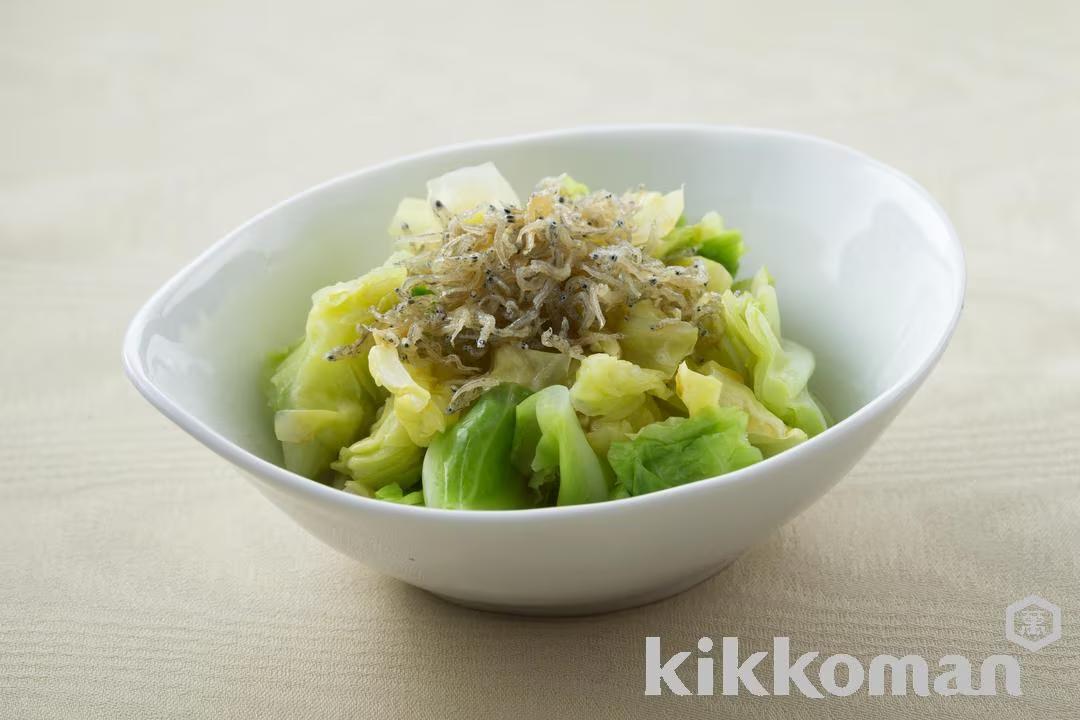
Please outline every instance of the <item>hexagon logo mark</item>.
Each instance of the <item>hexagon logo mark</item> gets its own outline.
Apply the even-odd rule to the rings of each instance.
[[[1061,612],[1059,607],[1036,595],[1030,595],[1012,604],[1006,609],[1005,624],[1005,633],[1008,640],[1030,651],[1036,651],[1061,638]]]

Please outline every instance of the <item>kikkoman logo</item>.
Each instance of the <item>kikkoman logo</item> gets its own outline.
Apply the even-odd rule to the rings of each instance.
[[[722,637],[718,659],[713,638],[705,636],[698,641],[694,674],[684,667],[693,654],[693,650],[681,650],[664,660],[659,636],[649,636],[645,643],[645,694],[653,696],[664,694],[712,696],[718,691],[725,696],[739,695],[742,690],[756,696],[801,694],[809,698],[823,698],[827,695],[845,697],[865,690],[871,696],[893,695],[988,696],[999,694],[999,677],[1006,694],[1021,696],[1021,669],[1018,659],[1011,655],[991,655],[982,660],[974,676],[972,661],[961,655],[944,655],[933,666],[921,655],[876,655],[866,664],[850,654],[834,654],[822,659],[815,672],[810,669],[821,654],[815,651],[803,653],[792,661],[790,637],[773,637],[771,689],[766,687],[755,673],[767,669],[769,652],[759,651],[740,658],[739,637]],[[1037,596],[1030,596],[1008,607],[1006,614],[1006,638],[1030,650],[1037,650],[1061,637],[1061,615],[1058,607]],[[693,677],[691,687],[685,682]]]
[[[754,673],[769,655],[766,651],[754,652],[740,662],[738,637],[723,637],[722,641],[719,674],[721,693],[727,696],[739,695],[742,689],[757,696],[801,694],[809,698],[822,698],[828,695],[843,697],[853,695],[868,685],[868,695],[905,695],[910,691],[919,696],[937,695],[997,695],[998,669],[1003,670],[1005,691],[1010,695],[1021,695],[1019,661],[1010,655],[991,655],[980,664],[978,688],[972,685],[972,663],[962,655],[948,655],[940,658],[932,682],[929,664],[923,657],[915,655],[902,656],[878,655],[870,661],[868,670],[858,658],[847,654],[830,655],[821,662],[816,673],[819,685],[815,685],[807,674],[808,667],[819,657],[820,652],[806,652],[792,662],[789,637],[773,637],[771,693]],[[693,654],[689,651],[677,652],[664,662],[662,658],[660,637],[646,637],[645,695],[662,695],[664,688],[677,695],[710,696],[716,694],[716,675],[713,638],[703,636],[697,644],[695,693],[688,687],[679,673],[681,665]]]
[[[1007,607],[1006,613],[1006,638],[1030,651],[1037,651],[1055,641],[1061,637],[1061,615],[1060,608],[1039,596],[1031,595]]]

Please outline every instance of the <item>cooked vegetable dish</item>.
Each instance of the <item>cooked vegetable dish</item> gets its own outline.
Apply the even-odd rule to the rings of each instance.
[[[828,427],[828,415],[806,386],[815,366],[812,352],[783,336],[774,280],[765,269],[735,281],[744,247],[742,236],[711,211],[692,224],[686,221],[682,188],[665,194],[638,187],[620,194],[592,190],[567,175],[542,179],[524,203],[491,163],[454,171],[428,182],[427,197],[402,199],[389,228],[398,245],[385,264],[357,278],[315,292],[303,337],[293,346],[271,355],[267,393],[286,469],[353,493],[387,501],[438,508],[496,510],[588,503],[643,494],[731,472],[797,445]]]

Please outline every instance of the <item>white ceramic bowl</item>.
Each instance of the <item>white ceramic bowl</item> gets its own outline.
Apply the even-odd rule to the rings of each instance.
[[[222,239],[173,278],[139,311],[127,332],[123,353],[127,372],[139,391],[175,423],[251,476],[263,494],[324,543],[389,575],[460,603],[484,608],[530,613],[590,613],[641,604],[677,593],[712,575],[821,496],[853,466],[924,380],[947,344],[961,309],[964,287],[963,254],[946,215],[926,192],[907,177],[855,151],[821,139],[781,132],[702,126],[614,126],[571,130],[449,147],[382,164],[318,186],[268,210]],[[750,271],[765,263],[777,280],[785,334],[812,348],[818,361],[811,387],[838,419],[836,426],[795,449],[740,471],[644,496],[594,505],[517,511],[475,512],[415,508],[353,496],[302,478],[279,467],[280,453],[259,384],[265,353],[298,337],[315,288],[350,278],[384,261],[391,248],[385,229],[400,197],[421,194],[426,180],[461,166],[490,160],[524,193],[541,177],[566,172],[596,188],[622,189],[640,182],[659,190],[684,184],[689,217],[717,208],[730,226],[742,229],[749,251],[742,266]]]

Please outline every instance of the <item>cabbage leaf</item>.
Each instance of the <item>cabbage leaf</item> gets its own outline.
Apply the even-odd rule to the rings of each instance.
[[[435,437],[424,457],[422,473],[423,495],[427,507],[458,509],[495,510],[524,508],[534,504],[524,477],[512,469],[511,454],[515,437],[517,407],[529,394],[528,390],[514,384],[504,383],[484,393],[457,423]]]
[[[649,191],[637,191],[625,194],[623,199],[634,203],[637,207],[631,222],[631,243],[637,246],[647,246],[666,236],[675,228],[684,209],[684,193],[682,188],[666,194]]]
[[[749,442],[761,451],[766,458],[807,440],[806,432],[798,428],[790,428],[759,401],[751,389],[743,384],[736,374],[710,360],[699,368],[700,372],[693,371],[684,363],[676,373],[676,388],[679,396],[687,406],[692,416],[709,407],[736,407],[748,414],[747,435]]]
[[[391,297],[404,280],[406,271],[398,267],[379,267],[359,278],[320,289],[313,296],[303,339],[293,349],[270,356],[268,395],[269,404],[274,413],[275,434],[282,443],[285,468],[304,476],[317,479],[326,472],[342,447],[351,443],[370,427],[385,395],[373,382],[364,351],[329,360],[327,355],[335,349],[355,343],[360,335],[356,327],[371,320],[373,311],[387,296]]]
[[[505,207],[520,207],[521,203],[513,188],[501,174],[493,163],[488,162],[480,165],[460,168],[428,181],[427,186],[428,193],[427,204],[437,213],[444,209],[455,216],[477,208],[485,208],[492,203]]]
[[[763,459],[761,452],[750,444],[746,436],[747,414],[740,409],[710,407],[688,418],[674,417],[646,426],[631,439],[612,443],[608,455],[608,460],[616,475],[618,488],[616,494],[639,495],[727,473],[750,465]]]
[[[396,348],[390,345],[377,342],[368,354],[368,365],[374,382],[384,388],[395,398],[393,410],[398,420],[414,443],[422,447],[428,446],[435,435],[445,430],[451,418],[446,412],[449,402],[450,389],[428,365],[413,362],[408,369],[401,360]]]
[[[642,367],[661,371],[667,379],[672,376],[680,363],[692,352],[697,342],[699,334],[697,327],[685,321],[666,318],[657,310],[651,301],[646,300],[635,303],[626,316],[617,323],[616,330],[624,336],[618,341],[622,352],[622,358]]]
[[[521,402],[516,411],[516,425],[512,456],[513,464],[519,471],[531,474],[530,486],[544,497],[546,491],[557,484],[557,505],[568,505],[595,502],[608,499],[609,489],[603,466],[590,445],[571,404],[570,393],[564,386],[549,386]]]
[[[779,310],[771,280],[763,269],[755,279],[749,292],[727,292],[722,295],[722,310],[728,333],[734,342],[745,348],[749,357],[747,368],[752,374],[754,395],[771,411],[789,426],[800,428],[810,437],[823,431],[829,425],[826,416],[808,390],[807,383],[814,369],[814,358],[810,351],[798,344],[780,336]]]
[[[568,383],[571,357],[564,353],[542,351],[522,348],[512,345],[502,345],[495,350],[490,375],[503,382],[515,383],[535,391],[554,384],[562,385]]]
[[[581,363],[570,391],[570,398],[574,408],[586,416],[604,416],[610,420],[619,420],[630,415],[644,404],[648,393],[666,394],[665,373],[642,368],[627,360],[619,359],[607,354],[599,353],[584,357]]]
[[[725,228],[721,217],[715,211],[704,214],[698,223],[674,228],[649,250],[652,255],[661,259],[679,255],[696,254],[723,265],[732,276],[737,274],[741,257],[746,252],[740,231]]]
[[[424,450],[412,440],[394,412],[395,397],[391,396],[385,403],[376,422],[372,427],[369,436],[341,449],[338,461],[332,464],[333,469],[374,491],[393,483],[406,489],[420,480]]]

